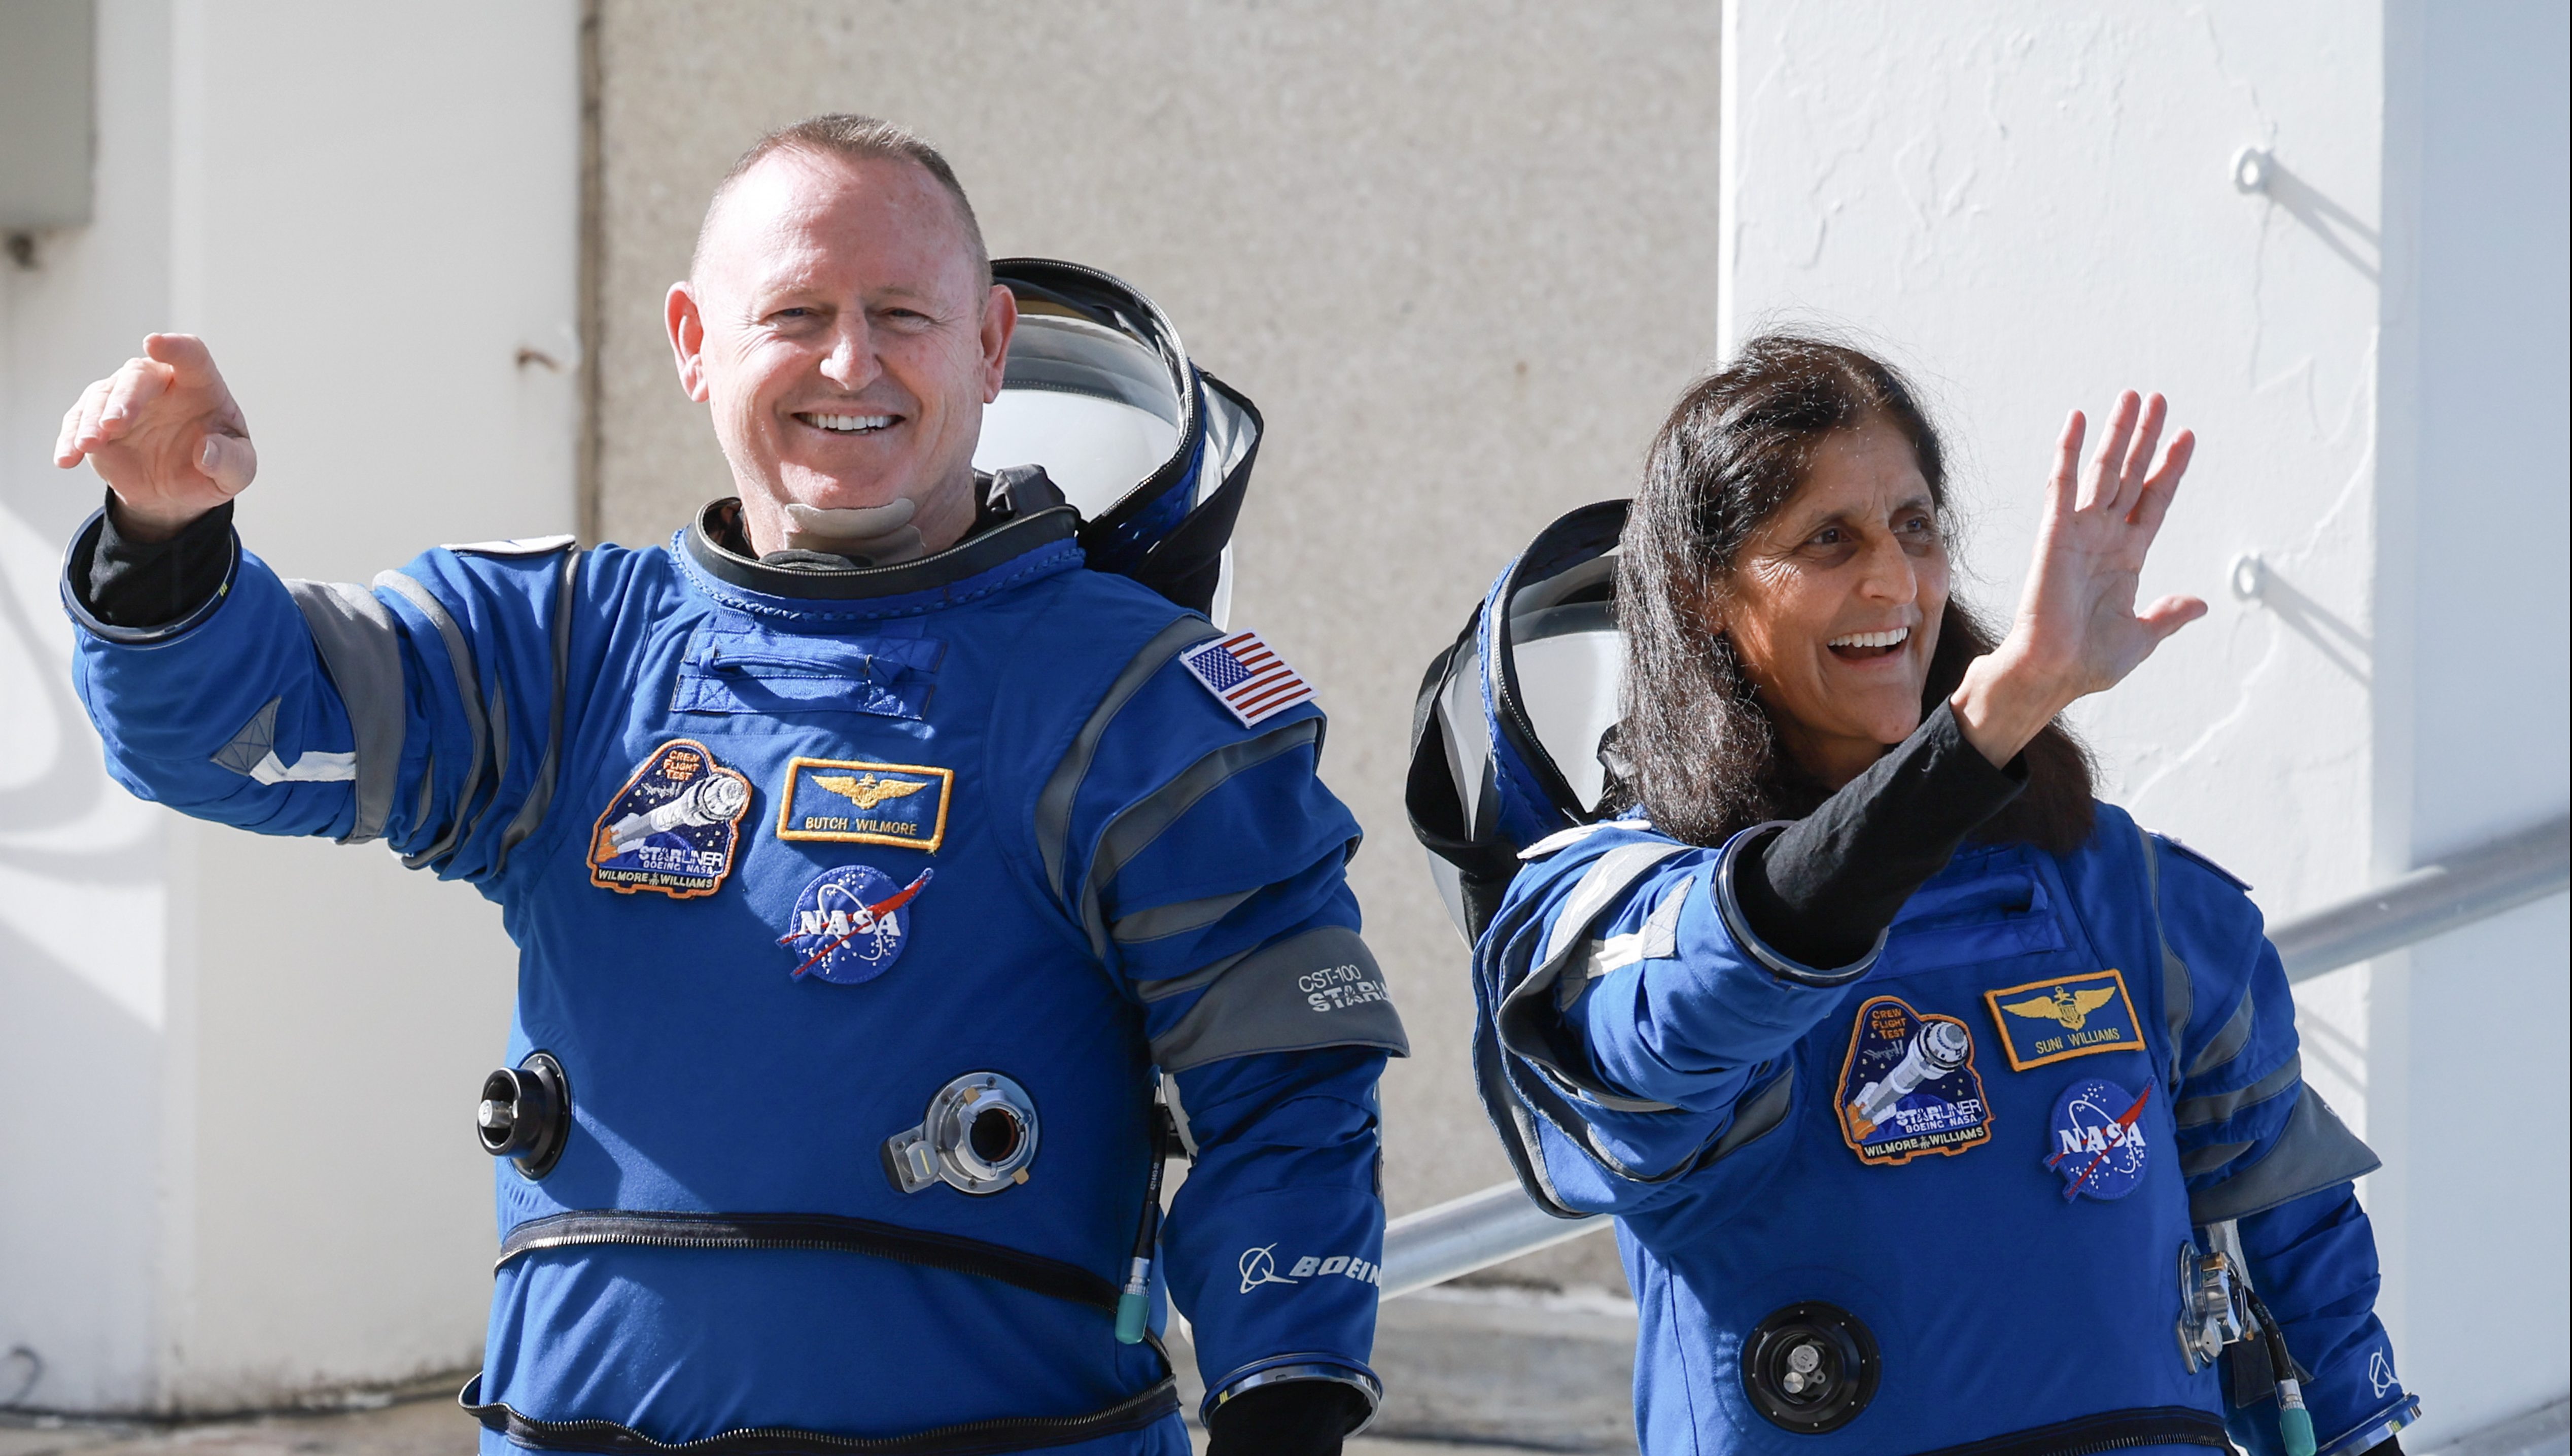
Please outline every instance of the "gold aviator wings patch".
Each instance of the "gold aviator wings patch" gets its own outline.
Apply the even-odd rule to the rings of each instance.
[[[871,810],[886,801],[909,796],[930,787],[929,782],[883,779],[871,773],[861,776],[814,774],[811,781],[818,786],[850,800],[862,811]]]

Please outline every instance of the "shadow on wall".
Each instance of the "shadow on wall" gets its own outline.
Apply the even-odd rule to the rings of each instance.
[[[2246,151],[2236,163],[2236,184],[2242,191],[2261,193],[2372,284],[2380,284],[2381,239],[2378,231],[2307,183],[2265,151]]]

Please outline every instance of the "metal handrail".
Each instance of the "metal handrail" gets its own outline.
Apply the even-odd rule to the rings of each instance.
[[[2415,944],[2563,891],[2572,880],[2572,816],[2558,815],[2533,826],[2450,855],[2355,897],[2269,928],[2289,980],[2300,981]],[[1564,1220],[1540,1210],[1514,1182],[1491,1186],[1449,1202],[1391,1220],[1385,1235],[1380,1297],[1395,1298],[1592,1232],[1611,1222],[1606,1215]]]

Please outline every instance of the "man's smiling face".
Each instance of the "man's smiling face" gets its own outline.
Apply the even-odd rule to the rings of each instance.
[[[980,259],[958,204],[925,169],[904,160],[851,159],[788,148],[773,153],[736,179],[709,219],[690,280],[671,288],[665,312],[682,381],[692,398],[711,403],[715,429],[734,474],[753,548],[766,552],[784,545],[784,506],[791,501],[827,509],[878,506],[908,497],[929,550],[960,540],[973,516],[971,457],[984,404],[997,394],[1016,310],[1007,289],[986,285]]]

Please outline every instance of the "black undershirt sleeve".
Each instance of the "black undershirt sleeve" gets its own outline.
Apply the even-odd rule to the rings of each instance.
[[[165,541],[139,542],[118,532],[112,503],[101,523],[100,533],[89,560],[69,562],[69,581],[82,607],[112,627],[149,628],[179,621],[201,607],[222,588],[232,559],[231,531],[235,504],[226,500]]]
[[[1964,737],[1948,705],[1941,703],[1913,734],[1807,816],[1776,835],[1747,846],[1734,870],[1734,892],[1752,931],[1781,955],[1821,970],[1849,966],[1863,957],[1913,893],[1944,866],[1967,836],[2001,810],[2025,787],[2028,770],[2023,756],[1997,770]]]

